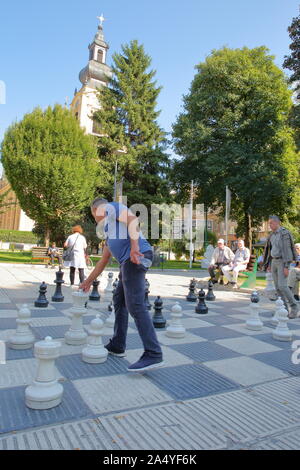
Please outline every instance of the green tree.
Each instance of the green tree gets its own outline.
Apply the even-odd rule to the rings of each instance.
[[[288,124],[288,117],[292,106],[291,93],[287,86],[284,74],[273,62],[273,58],[265,47],[250,49],[246,48],[233,50],[226,48],[212,52],[205,62],[199,64],[188,95],[184,96],[184,112],[180,114],[173,128],[174,145],[177,152],[181,157],[174,166],[174,180],[178,188],[185,192],[191,179],[198,185],[197,201],[213,208],[225,209],[225,188],[227,184],[232,192],[231,219],[238,222],[237,234],[246,236],[246,242],[251,245],[252,229],[273,213],[281,216],[292,210],[295,203],[299,158],[295,148],[292,129]]]
[[[286,56],[282,67],[289,69],[292,73],[289,78],[289,82],[295,85],[295,90],[297,93],[297,98],[300,99],[300,15],[299,15],[293,19],[291,24],[288,28],[289,35],[292,42],[289,47],[291,51],[290,55]]]
[[[48,245],[52,234],[57,238],[58,229],[64,230],[66,226],[71,224],[80,214],[84,207],[88,205],[94,195],[98,173],[97,153],[95,140],[90,136],[85,135],[74,116],[66,109],[57,104],[54,108],[48,107],[44,112],[39,108],[28,114],[19,122],[12,124],[5,134],[2,146],[2,161],[6,176],[16,194],[22,208],[28,216],[35,220],[37,226],[43,229],[46,246]]]
[[[118,161],[118,177],[123,179],[123,194],[127,196],[129,205],[136,203],[144,204],[149,207],[151,203],[158,203],[167,198],[169,193],[168,181],[166,177],[169,167],[169,158],[165,151],[166,145],[166,136],[156,121],[160,113],[156,109],[156,101],[161,89],[153,79],[155,71],[147,71],[151,63],[151,59],[145,52],[143,47],[135,40],[128,45],[122,46],[122,53],[113,55],[113,77],[108,86],[99,90],[99,101],[102,107],[94,116],[95,120],[99,123],[102,135],[99,139],[98,148],[101,168],[105,171],[108,176],[105,183],[99,188],[102,193],[111,199],[114,176],[115,162]]]

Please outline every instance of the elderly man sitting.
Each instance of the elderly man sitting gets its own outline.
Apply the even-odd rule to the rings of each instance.
[[[245,270],[250,259],[250,250],[244,246],[244,240],[238,240],[238,248],[235,254],[233,262],[228,265],[222,267],[223,273],[226,278],[233,287],[234,288],[238,288],[237,284],[238,274],[240,270]],[[230,272],[231,270],[233,274],[231,276]]]
[[[210,265],[208,268],[209,273],[211,277],[211,279],[213,283],[217,283],[218,282],[216,278],[215,271],[218,267],[221,271],[223,266],[230,264],[233,260],[234,258],[234,254],[229,247],[225,246],[224,241],[223,239],[219,239],[217,243],[218,247],[214,250]]]
[[[288,279],[288,285],[289,287],[292,291],[294,295],[295,300],[299,301],[300,300],[298,292],[298,283],[300,280],[300,243],[296,243],[295,246],[296,251],[298,256],[297,257],[296,263],[293,268],[291,265],[289,272]]]

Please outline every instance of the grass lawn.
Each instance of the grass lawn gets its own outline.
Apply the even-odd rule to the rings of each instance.
[[[20,251],[10,252],[6,252],[2,251],[4,252],[0,252],[0,262],[11,263],[21,263],[38,264],[42,264],[41,260],[31,260],[31,251],[18,252]],[[164,269],[189,269],[189,261],[179,261],[173,260],[175,261],[166,261],[162,264]],[[99,256],[98,256],[90,256],[95,265],[100,258]],[[109,265],[109,267],[118,267],[118,263],[113,260]],[[193,270],[200,269],[200,263],[193,263]],[[160,268],[150,268],[153,269],[162,269]]]

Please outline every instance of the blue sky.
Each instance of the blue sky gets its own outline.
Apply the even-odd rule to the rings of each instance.
[[[1,17],[0,42],[0,80],[6,84],[6,104],[0,104],[0,142],[6,129],[12,122],[39,105],[43,107],[64,102],[67,95],[71,101],[75,87],[80,88],[78,74],[88,61],[88,45],[92,40],[97,29],[97,16],[103,12],[105,18],[104,27],[105,39],[110,45],[108,60],[109,65],[113,52],[120,52],[120,45],[134,39],[144,44],[145,50],[152,58],[152,66],[157,72],[157,83],[163,87],[158,103],[161,114],[158,122],[168,132],[181,109],[183,94],[187,93],[195,72],[195,65],[204,60],[211,50],[225,45],[232,48],[251,47],[266,45],[275,56],[276,65],[282,65],[284,55],[289,53],[290,40],[287,31],[293,17],[298,15],[299,0],[188,0],[184,2],[177,0],[84,0],[52,0],[46,3],[35,0],[2,2],[0,13]]]

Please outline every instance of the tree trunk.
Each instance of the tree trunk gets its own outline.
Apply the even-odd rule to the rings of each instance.
[[[251,254],[252,250],[252,220],[251,215],[247,212],[245,212],[245,229],[246,227],[245,234],[245,246],[249,248]]]
[[[50,229],[48,228],[47,227],[45,231],[44,238],[45,246],[48,247],[50,246]]]

